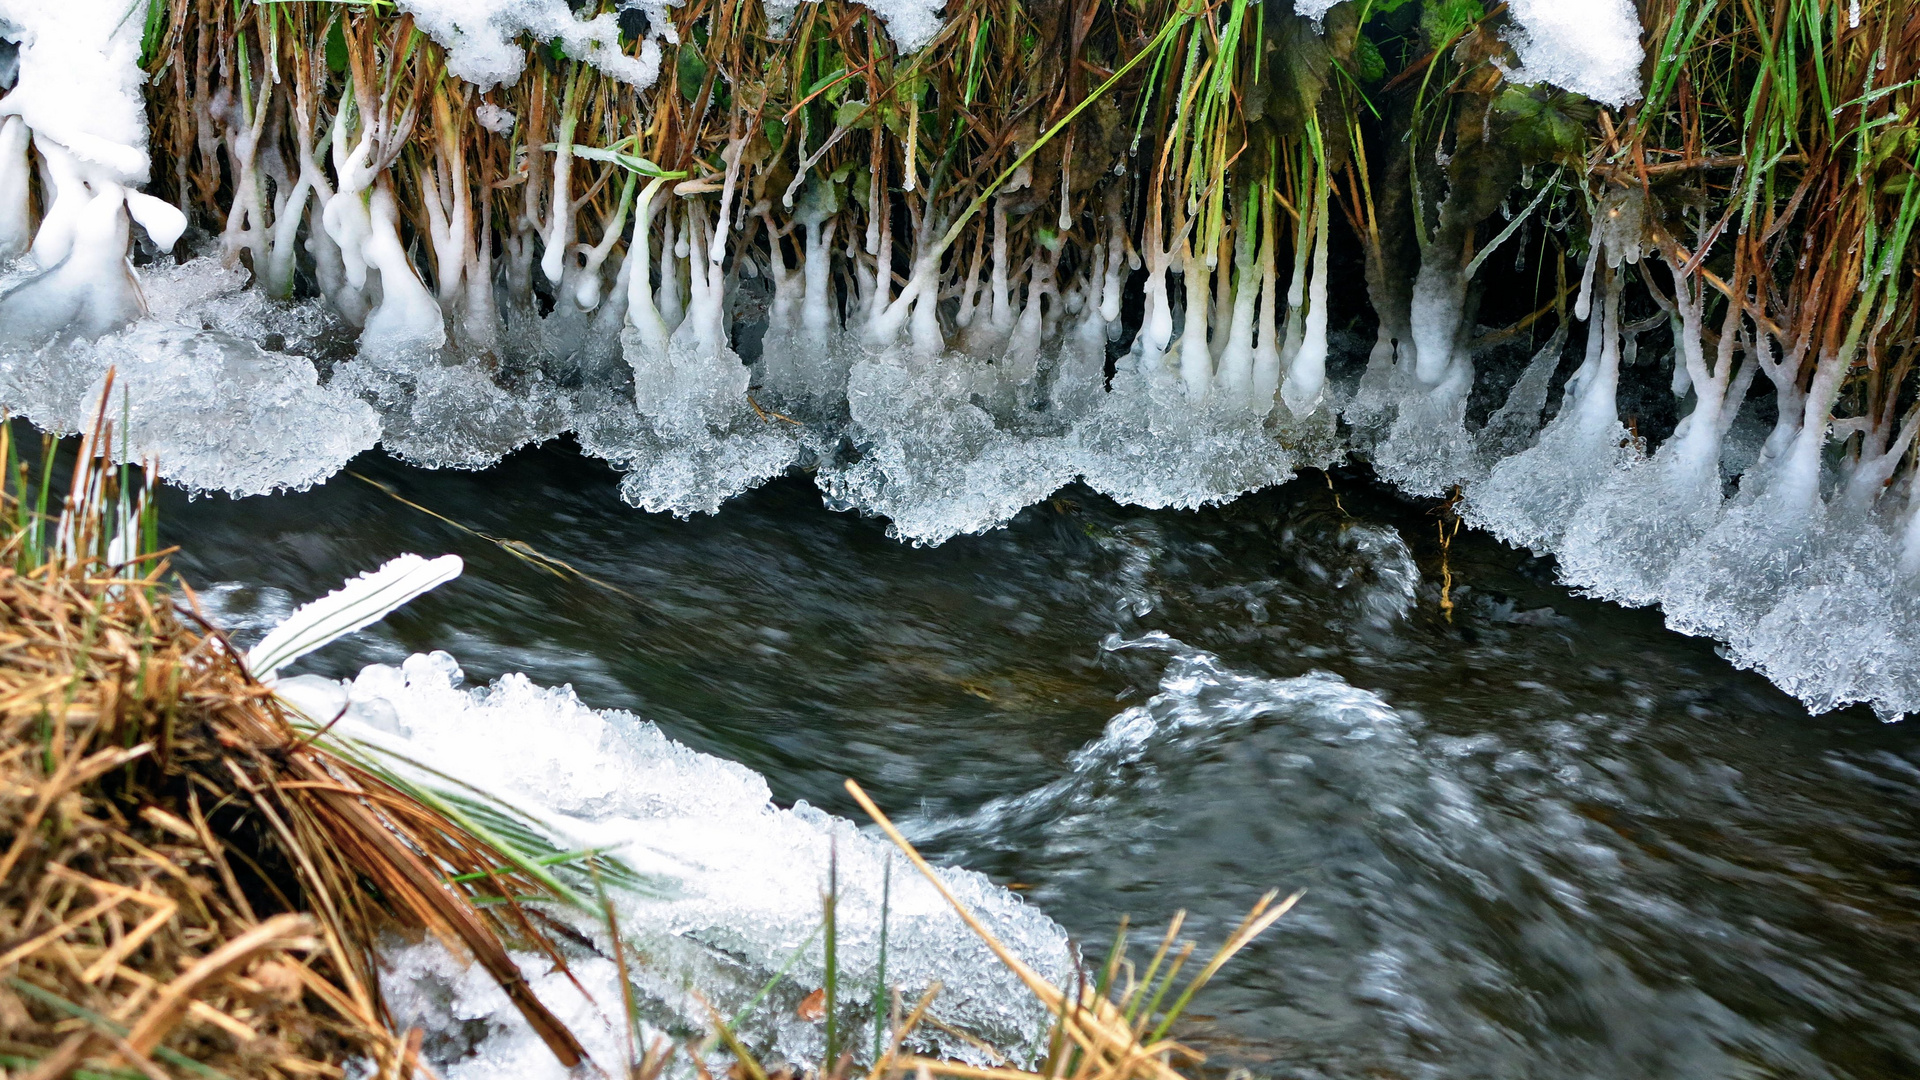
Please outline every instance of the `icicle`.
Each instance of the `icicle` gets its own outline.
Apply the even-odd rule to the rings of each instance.
[[[1217,251],[1210,251],[1205,262],[1214,290],[1208,313],[1208,345],[1216,370],[1228,345],[1231,321],[1235,310],[1234,292],[1235,268],[1231,259],[1226,265],[1221,265]]]
[[[247,116],[244,104],[253,91],[251,86],[243,85],[243,93],[239,99],[228,96],[225,108],[217,117],[225,131],[225,138],[234,190],[233,200],[221,239],[223,265],[237,266],[241,253],[245,251],[254,267],[266,266],[267,228],[264,188],[259,175],[257,160],[270,97],[271,82],[262,80],[252,116]],[[240,77],[247,80],[246,45],[243,39],[238,45],[242,58]]]
[[[1147,234],[1151,246],[1147,255],[1147,277],[1144,287],[1142,323],[1131,350],[1136,366],[1143,374],[1152,375],[1163,369],[1164,359],[1173,339],[1172,313],[1168,289],[1167,274],[1171,253],[1163,244],[1157,214],[1150,218]]]
[[[1250,405],[1255,415],[1264,417],[1272,410],[1281,379],[1281,350],[1277,338],[1279,297],[1276,261],[1277,224],[1270,203],[1263,203],[1261,217],[1262,236],[1258,264],[1260,276],[1260,318],[1252,363]]]
[[[491,239],[491,200],[483,199],[481,205],[481,219],[476,241],[468,248],[468,261],[464,272],[465,292],[459,327],[469,346],[481,350],[490,350],[497,343],[500,327],[493,276],[493,257]]]
[[[334,164],[340,187],[326,200],[323,217],[326,233],[338,248],[342,260],[346,282],[353,289],[365,289],[368,264],[364,252],[372,228],[364,193],[374,180],[371,166],[373,135],[370,127],[363,132],[357,146],[347,150],[347,104],[343,103],[333,125],[332,138]]]
[[[1008,226],[1004,195],[997,195],[994,200],[992,257],[989,290],[991,305],[989,311],[989,324],[1001,341],[1010,334],[1015,323],[1010,284]]]
[[[42,190],[52,189],[53,196],[34,237],[31,253],[34,263],[42,269],[49,269],[64,261],[72,249],[79,221],[94,198],[73,156],[62,146],[35,135],[34,144],[42,165]]]
[[[1800,428],[1778,466],[1770,491],[1779,497],[1780,525],[1791,528],[1801,527],[1820,498],[1821,458],[1828,436],[1831,410],[1847,367],[1838,353],[1827,353],[1821,357],[1803,402]]]
[[[724,247],[719,253],[716,259],[708,252],[705,225],[706,206],[702,202],[690,200],[687,212],[687,236],[689,240],[690,287],[686,318],[676,336],[684,334],[706,355],[721,356],[726,350],[724,318]],[[718,234],[723,245],[725,233]]]
[[[439,349],[446,341],[444,313],[412,269],[399,235],[399,212],[390,184],[384,176],[374,185],[368,205],[369,234],[364,242],[362,258],[380,273],[381,301],[368,315],[362,338],[362,349],[387,352]]]
[[[472,226],[468,195],[469,187],[464,152],[454,125],[444,88],[438,88],[432,96],[436,133],[434,168],[422,171],[425,188],[423,199],[428,218],[429,241],[433,250],[437,293],[443,305],[449,308],[462,293]]]
[[[602,268],[613,247],[624,234],[626,217],[633,202],[636,174],[627,173],[613,219],[604,228],[601,240],[594,247],[582,249],[584,257],[574,294],[574,302],[583,310],[591,311],[599,306],[603,289]]]
[[[1619,317],[1624,275],[1609,268],[1605,272],[1605,293],[1601,320],[1597,327],[1591,325],[1587,360],[1569,383],[1563,395],[1570,396],[1579,430],[1592,438],[1614,430],[1618,425],[1617,391],[1621,353]],[[1598,339],[1596,352],[1594,337]]]
[[[94,184],[96,192],[73,216],[67,234],[67,254],[48,270],[30,278],[0,296],[0,340],[35,346],[56,336],[90,339],[112,332],[145,314],[145,304],[125,254],[130,239],[125,190],[113,181],[101,179]]]
[[[978,310],[978,302],[981,292],[981,272],[984,267],[987,238],[984,230],[977,234],[969,263],[962,279],[959,301],[954,320],[955,326],[964,333],[972,326]],[[969,343],[962,347],[971,347]]]
[[[1056,250],[1048,252],[1049,258],[1036,258],[1027,282],[1025,301],[1008,341],[1002,362],[1004,379],[1015,384],[1023,384],[1035,377],[1043,335],[1042,316],[1046,297],[1055,294],[1053,279],[1058,257]]]
[[[732,140],[722,152],[722,158],[727,166],[722,188],[722,193],[712,239],[709,246],[711,262],[717,266],[723,264],[727,246],[726,235],[732,226],[730,219],[738,178],[742,164],[742,152],[747,140],[744,136]]]
[[[1256,257],[1256,229],[1263,219],[1257,210],[1260,194],[1250,193],[1242,202],[1241,220],[1235,237],[1232,270],[1235,287],[1230,299],[1231,306],[1223,346],[1217,359],[1216,388],[1230,405],[1246,409],[1252,404],[1255,321],[1262,282]],[[1223,280],[1228,276],[1224,268],[1219,272]]]
[[[1110,340],[1118,332],[1122,310],[1123,293],[1126,277],[1121,271],[1127,252],[1123,231],[1124,224],[1116,221],[1109,239],[1107,263],[1099,296],[1099,314],[1106,326]]]
[[[551,284],[559,285],[564,272],[564,260],[575,238],[574,211],[571,190],[571,176],[574,157],[574,134],[578,116],[577,92],[581,80],[577,63],[574,75],[569,78],[563,100],[561,124],[555,157],[548,231],[544,238],[545,248],[540,265],[543,273]]]
[[[1314,215],[1314,247],[1312,275],[1300,346],[1290,362],[1280,393],[1289,410],[1297,416],[1306,416],[1317,407],[1324,393],[1326,362],[1328,355],[1328,242],[1329,189],[1323,172],[1317,188]]]
[[[1600,224],[1597,219],[1590,234],[1590,252],[1583,271],[1580,288],[1574,309],[1574,317],[1583,322],[1589,319],[1591,312],[1591,298],[1596,266],[1600,258],[1602,245]]]
[[[292,294],[299,226],[307,214],[307,203],[315,192],[314,175],[318,170],[313,161],[315,151],[311,114],[304,77],[296,77],[297,88],[294,112],[297,168],[290,191],[283,190],[276,209],[262,284],[268,295],[277,299],[288,299]]]
[[[680,279],[680,261],[689,258],[685,237],[677,235],[675,217],[670,207],[664,215],[662,247],[658,266],[660,281],[657,299],[660,318],[670,331],[676,331],[685,318],[686,310]]]
[[[831,325],[831,291],[830,280],[833,234],[838,224],[837,217],[810,222],[803,225],[806,241],[804,271],[805,288],[802,303],[802,325],[815,341],[824,341]]]

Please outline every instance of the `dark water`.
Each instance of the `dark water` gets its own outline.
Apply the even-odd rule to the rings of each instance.
[[[611,473],[560,448],[524,453],[485,474],[425,473],[370,454],[356,469],[488,537],[525,543],[605,584],[548,571],[345,475],[313,493],[263,500],[170,501],[163,516],[190,582],[260,585],[211,598],[227,612],[268,617],[402,551],[462,553],[467,575],[308,664],[332,675],[436,647],[453,652],[476,682],[518,669],[545,683],[571,682],[589,704],[638,711],[684,742],[758,768],[783,802],[801,798],[856,817],[839,781],[856,776],[934,852],[1009,882],[1099,952],[1122,914],[1149,928],[1187,908],[1189,934],[1210,946],[1267,887],[1308,890],[1299,907],[1225,973],[1187,1032],[1219,1066],[1279,1077],[1911,1077],[1920,1071],[1920,744],[1911,725],[1881,725],[1863,711],[1813,718],[1758,677],[1731,669],[1706,643],[1665,632],[1657,617],[1570,596],[1541,563],[1464,532],[1451,546],[1453,619],[1441,615],[1439,519],[1350,473],[1319,474],[1205,513],[1139,512],[1072,489],[1001,531],[924,551],[887,539],[879,522],[826,511],[804,480],[780,482],[731,502],[721,515],[683,523],[621,506]]]

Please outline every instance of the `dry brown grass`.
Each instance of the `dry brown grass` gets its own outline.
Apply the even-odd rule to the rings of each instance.
[[[584,1057],[572,1035],[532,996],[505,945],[546,942],[516,904],[478,907],[476,895],[541,896],[541,883],[507,870],[509,858],[384,780],[312,743],[221,638],[162,585],[167,563],[155,554],[117,565],[107,561],[122,479],[84,446],[66,505],[81,508],[51,519],[20,498],[27,475],[0,496],[0,986],[0,1065],[16,1076],[338,1076],[349,1057],[372,1059],[382,1077],[414,1074],[419,1033],[395,1032],[380,999],[372,946],[382,932],[431,934],[486,967],[563,1062]],[[111,425],[100,424],[91,445],[111,438]]]

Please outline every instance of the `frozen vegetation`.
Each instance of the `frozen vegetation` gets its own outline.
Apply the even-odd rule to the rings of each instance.
[[[689,515],[794,468],[809,471],[831,505],[884,516],[900,539],[926,544],[993,527],[1075,479],[1128,504],[1175,508],[1223,501],[1357,451],[1409,493],[1460,496],[1469,521],[1558,560],[1569,583],[1628,604],[1660,604],[1675,627],[1711,637],[1817,709],[1866,700],[1888,718],[1920,708],[1919,495],[1912,482],[1913,228],[1920,206],[1910,5],[1810,6],[1774,39],[1730,10],[1603,2],[1419,3],[1169,6],[1073,24],[1035,8],[1017,36],[990,3],[771,4],[751,32],[665,4],[544,0],[400,0],[398,16],[314,3],[240,7],[0,0],[0,35],[12,44],[0,106],[0,250],[15,260],[0,288],[0,397],[51,430],[80,427],[113,367],[131,445],[183,486],[254,493],[317,483],[374,442],[421,465],[479,469],[520,446],[566,434],[623,472],[622,497],[639,508]],[[1753,45],[1739,80],[1678,78],[1725,39]],[[1526,280],[1536,312],[1506,330],[1479,323],[1490,296]],[[1821,109],[1792,98],[1817,80],[1748,74],[1821,56]],[[1649,387],[1679,424],[1642,426]],[[1521,360],[1485,363],[1494,340]]]

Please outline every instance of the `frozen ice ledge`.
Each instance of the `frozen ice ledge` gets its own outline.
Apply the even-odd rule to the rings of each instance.
[[[861,1061],[868,1057],[886,892],[885,982],[911,1005],[936,981],[942,985],[930,1010],[937,1019],[1022,1061],[1032,1058],[1048,1012],[889,843],[800,801],[788,810],[773,806],[765,779],[742,765],[690,750],[631,713],[588,709],[569,688],[543,688],[514,673],[485,688],[467,689],[455,660],[438,652],[366,668],[351,682],[301,676],[279,680],[274,691],[311,716],[340,717],[331,730],[435,788],[457,781],[517,809],[557,851],[600,851],[618,860],[631,876],[606,888],[628,956],[646,956],[629,970],[645,1046],[659,1032],[674,1041],[711,1031],[711,1012],[740,1017],[743,1042],[768,1061],[815,1062],[824,1056],[824,1025],[799,1015],[801,1000],[824,984],[824,944],[819,934],[831,860],[837,860],[836,948],[840,1016]],[[399,1024],[432,1032],[425,1050],[450,1080],[522,1079],[567,1074],[483,969],[460,964],[434,942],[394,942],[384,950],[383,990]],[[620,968],[605,920],[565,911],[567,971],[542,954],[517,957],[538,995],[601,1063],[626,1059]],[[975,872],[942,868],[944,882],[1007,947],[1045,977],[1063,986],[1074,969],[1067,936],[1052,920]],[[989,1065],[975,1044],[935,1031],[927,1049]]]

